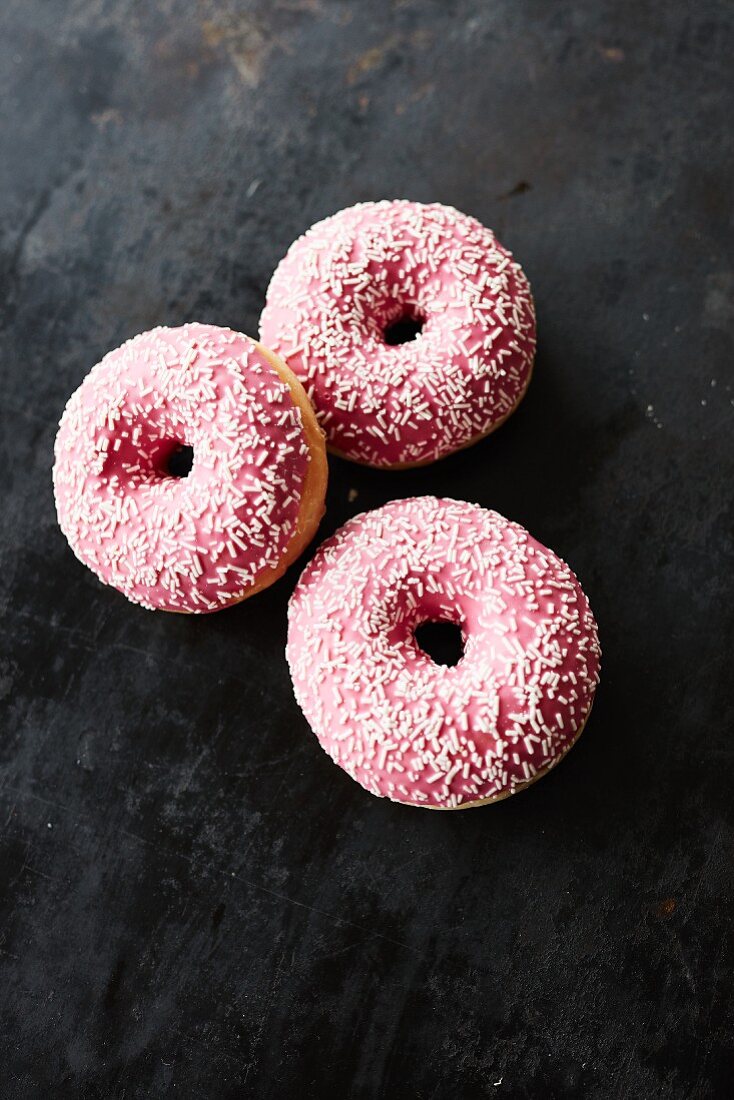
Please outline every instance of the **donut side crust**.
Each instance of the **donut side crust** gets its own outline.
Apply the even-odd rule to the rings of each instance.
[[[279,376],[289,387],[293,402],[301,411],[304,433],[309,451],[309,460],[303,486],[295,530],[282,557],[276,565],[260,572],[255,581],[242,596],[223,604],[220,610],[225,610],[241,603],[268,587],[280,578],[311,542],[325,512],[325,497],[328,478],[328,464],[326,455],[325,434],[318,423],[313,408],[304,388],[296,376],[281,358],[257,341],[253,340],[253,344],[269,362]],[[186,609],[163,609],[169,613],[190,615],[199,613]]]
[[[301,411],[304,433],[309,451],[309,460],[302,490],[301,499],[295,530],[280,560],[276,565],[261,572],[253,584],[240,599],[232,602],[237,603],[244,601],[275,582],[301,554],[313,538],[325,512],[325,497],[328,479],[328,466],[326,454],[325,435],[316,418],[313,408],[304,388],[294,373],[281,358],[257,341],[253,341],[258,350],[270,363],[281,379],[289,388],[293,402]]]

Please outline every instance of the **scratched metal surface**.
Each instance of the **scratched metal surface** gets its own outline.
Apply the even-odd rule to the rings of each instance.
[[[732,350],[731,5],[561,0],[337,3],[333,0],[154,0],[4,0],[0,20],[0,334],[2,446],[0,737],[0,1016],[4,1096],[163,1097],[661,1097],[731,1096],[734,1071],[732,797]],[[522,409],[489,441],[432,469],[390,476],[334,461],[322,538],[352,514],[398,496],[429,492],[475,499],[520,521],[577,569],[598,616],[605,653],[602,685],[588,730],[563,766],[529,792],[491,809],[450,815],[415,812],[367,796],[323,755],[294,705],[283,655],[286,603],[299,569],[258,599],[204,620],[146,613],[103,587],[74,560],[55,524],[49,472],[55,425],[66,398],[105,349],[158,322],[209,321],[255,332],[268,276],[292,238],[319,217],[359,200],[384,196],[447,201],[491,224],[527,267],[538,300],[540,345],[535,379]]]

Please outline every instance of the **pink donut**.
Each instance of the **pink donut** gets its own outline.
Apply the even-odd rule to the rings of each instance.
[[[569,567],[519,526],[490,511],[466,502],[426,497],[398,501],[352,519],[321,547],[304,572],[290,600],[287,652],[296,698],[324,749],[348,774],[373,794],[411,805],[445,809],[465,808],[501,799],[532,783],[560,760],[578,737],[589,715],[599,675],[600,657],[596,624],[583,591]],[[461,625],[465,652],[454,668],[436,664],[416,643],[415,630],[426,621],[449,621]]]
[[[323,511],[326,470],[324,442],[304,391],[288,369],[261,345],[238,333],[208,325],[188,324],[181,328],[159,328],[136,337],[102,358],[69,400],[61,420],[55,446],[54,487],[59,523],[76,556],[103,580],[146,608],[185,612],[210,612],[242,599],[275,580],[311,538]],[[169,460],[183,446],[193,448],[193,464],[187,477],[170,476]]]
[[[333,452],[367,465],[390,468],[420,465],[439,459],[484,437],[509,416],[523,396],[530,379],[535,346],[535,311],[528,281],[520,267],[487,227],[448,206],[400,201],[357,204],[317,223],[292,245],[272,276],[260,325],[262,341],[282,355],[306,387]],[[393,335],[406,321],[421,329],[414,340],[392,346]]]

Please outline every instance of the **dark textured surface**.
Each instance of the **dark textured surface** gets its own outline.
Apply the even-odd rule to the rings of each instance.
[[[481,1097],[730,1097],[734,1083],[732,705],[733,456],[731,78],[734,26],[731,4],[443,0],[439,3],[235,0],[3,0],[0,18],[0,355],[2,370],[0,936],[3,1097]],[[255,601],[203,620],[144,612],[100,584],[73,558],[55,524],[50,476],[54,429],[65,400],[103,351],[157,322],[211,321],[255,332],[268,276],[292,238],[316,219],[357,200],[387,196],[450,202],[493,226],[526,267],[537,297],[540,341],[536,375],[522,409],[488,442],[432,468],[400,475],[369,472],[334,460],[323,537],[356,511],[423,491],[475,499],[520,521],[575,567],[598,615],[605,654],[602,685],[587,732],[561,768],[524,795],[486,810],[437,815],[368,797],[322,754],[295,706],[283,657],[286,602],[299,568]]]

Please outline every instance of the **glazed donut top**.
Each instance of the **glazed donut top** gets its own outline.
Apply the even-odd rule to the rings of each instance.
[[[180,328],[159,328],[135,337],[105,356],[71,397],[62,416],[55,446],[54,486],[59,523],[76,555],[105,581],[145,607],[205,613],[242,598],[263,571],[276,566],[295,530],[309,455],[300,413],[288,388],[257,343],[231,330],[193,323]],[[187,478],[168,476],[167,460],[182,445],[193,447],[193,465]]]
[[[362,203],[318,222],[292,245],[272,276],[260,324],[262,341],[283,356],[307,389],[332,449],[356,461],[382,467],[419,464],[438,459],[486,434],[509,414],[521,398],[530,377],[535,345],[535,315],[529,284],[521,268],[488,228],[451,207],[398,200]],[[422,322],[422,331],[413,341],[393,346],[386,342],[385,331],[401,317]]]
[[[494,512],[466,502],[426,497],[398,501],[352,519],[321,547],[303,574],[290,600],[287,654],[297,699],[327,753],[371,793],[409,804],[446,808],[509,795],[553,765],[572,744],[587,718],[598,679],[600,655],[595,621],[579,583],[567,565],[518,526]],[[465,654],[455,667],[438,666],[415,642],[415,627],[426,621],[449,621],[462,625]]]

